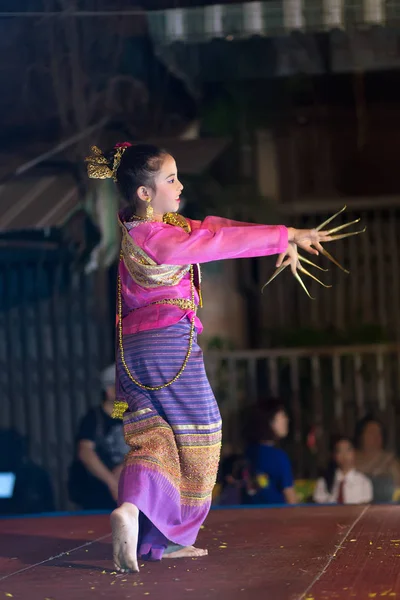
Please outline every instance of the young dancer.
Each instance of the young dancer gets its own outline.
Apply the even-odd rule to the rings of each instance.
[[[138,556],[142,559],[159,560],[164,556],[173,558],[203,556],[207,551],[193,547],[199,530],[209,511],[219,460],[221,437],[221,420],[219,410],[205,372],[202,353],[196,338],[203,328],[196,312],[201,300],[199,264],[216,260],[279,255],[277,267],[289,265],[295,275],[299,267],[297,246],[312,254],[325,253],[320,243],[333,239],[325,232],[237,222],[219,217],[208,217],[202,222],[184,218],[178,214],[182,186],[174,158],[166,151],[150,145],[122,143],[106,156],[95,146],[87,160],[89,178],[114,179],[128,207],[119,214],[122,237],[118,282],[117,351],[115,416],[123,418],[126,443],[130,446],[121,475],[119,489],[119,506],[111,515],[115,567],[121,571],[138,571]]]

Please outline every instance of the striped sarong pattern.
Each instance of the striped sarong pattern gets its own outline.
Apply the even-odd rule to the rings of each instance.
[[[126,372],[117,352],[117,400],[128,402],[129,410],[124,417],[124,428],[125,440],[130,449],[126,456],[119,487],[119,503],[130,502],[136,505],[141,512],[139,554],[143,558],[160,559],[169,542],[185,546],[193,544],[210,508],[212,491],[215,484],[219,460],[221,440],[221,419],[219,410],[205,372],[202,352],[195,337],[191,357],[181,377],[172,385],[157,391],[143,390],[133,383]],[[181,367],[188,347],[190,325],[187,319],[164,329],[152,330],[124,336],[124,349],[125,359],[132,375],[143,384],[155,387],[171,380]]]

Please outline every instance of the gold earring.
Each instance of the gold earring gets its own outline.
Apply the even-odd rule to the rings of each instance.
[[[154,213],[153,209],[151,205],[151,198],[149,198],[145,201],[147,201],[146,214],[146,218],[147,220],[151,220],[153,217]]]

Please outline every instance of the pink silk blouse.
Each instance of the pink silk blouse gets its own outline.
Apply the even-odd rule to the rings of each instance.
[[[160,222],[144,222],[137,225],[128,222],[124,224],[135,243],[147,253],[157,264],[176,265],[185,265],[208,262],[226,259],[260,257],[284,252],[288,244],[288,229],[284,226],[271,226],[250,224],[217,217],[208,217],[203,221],[187,220],[191,229],[190,234],[180,227]],[[152,288],[145,288],[136,283],[130,276],[122,260],[119,266],[119,273],[121,280],[123,311],[123,333],[128,334],[153,329],[166,327],[175,324],[184,318],[193,316],[193,311],[172,305],[150,304],[165,299],[191,298],[190,274],[185,275],[177,285]],[[196,328],[199,334],[203,328],[200,320],[196,315]],[[198,303],[197,291],[194,299]]]

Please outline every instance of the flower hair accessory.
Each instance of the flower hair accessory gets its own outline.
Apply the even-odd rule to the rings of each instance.
[[[116,175],[121,159],[126,149],[133,144],[126,142],[115,144],[114,150],[113,165],[110,169],[109,162],[99,147],[95,146],[91,146],[91,155],[85,158],[85,162],[87,163],[87,171],[89,178],[96,179],[108,179],[112,178],[115,182],[117,178]]]

